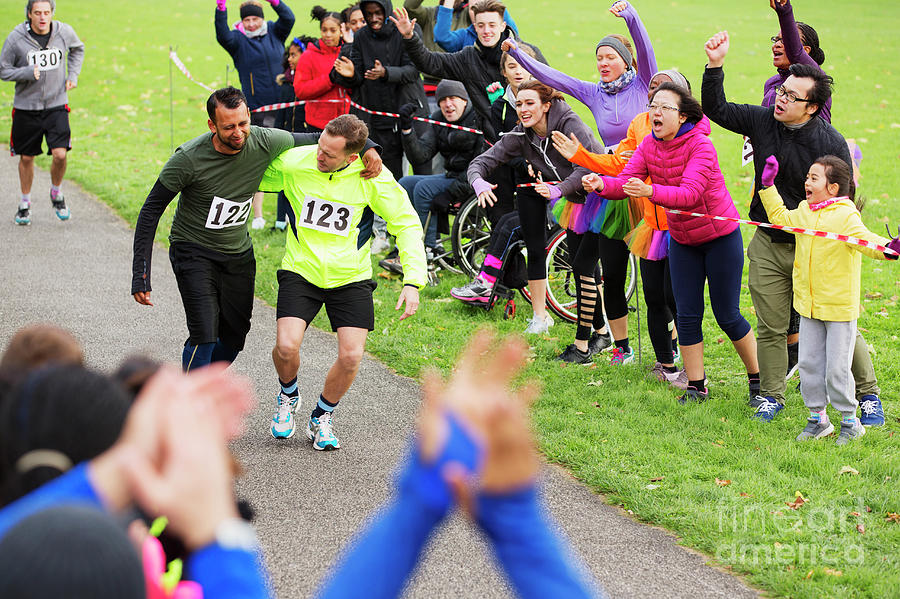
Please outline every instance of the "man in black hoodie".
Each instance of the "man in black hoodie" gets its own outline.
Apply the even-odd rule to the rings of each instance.
[[[506,7],[497,0],[482,0],[472,6],[475,28],[478,38],[474,44],[454,53],[441,53],[428,51],[414,29],[415,20],[410,21],[406,9],[397,9],[391,19],[402,35],[405,48],[415,66],[421,71],[434,76],[463,82],[475,109],[483,117],[485,138],[493,143],[498,138],[490,122],[490,108],[493,101],[502,95],[504,88],[501,83],[503,79],[500,71],[501,47],[502,41],[514,35],[503,19]],[[546,64],[546,60],[537,48],[532,46],[538,60]],[[489,93],[488,88],[497,89]]]
[[[408,88],[414,85],[421,90],[422,82],[417,69],[404,49],[401,37],[394,24],[388,21],[387,17],[392,11],[391,0],[367,0],[360,3],[366,25],[355,34],[349,58],[343,57],[339,58],[330,74],[331,82],[357,90],[353,98],[361,105],[372,110],[395,113],[409,95]],[[402,167],[403,150],[397,118],[369,114],[353,109],[350,113],[357,114],[368,126],[371,139],[383,147],[382,159],[384,164],[398,180],[403,176]],[[418,102],[424,109],[425,103],[424,89]]]

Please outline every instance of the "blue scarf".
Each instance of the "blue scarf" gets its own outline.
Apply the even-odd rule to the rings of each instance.
[[[608,94],[616,94],[628,86],[634,79],[636,75],[636,71],[630,65],[617,79],[610,82],[599,81],[599,85],[602,91]]]

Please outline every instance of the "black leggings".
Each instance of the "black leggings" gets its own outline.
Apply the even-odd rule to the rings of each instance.
[[[588,340],[593,329],[601,329],[604,325],[603,306],[601,298],[598,292],[595,274],[600,250],[598,240],[600,234],[589,232],[582,234],[575,233],[571,230],[566,230],[566,241],[569,258],[576,284],[576,295],[578,319],[575,340]]]
[[[648,331],[657,361],[663,364],[673,364],[672,328],[676,315],[676,308],[667,258],[662,260],[652,260],[640,259],[640,269],[647,313]]]
[[[607,319],[614,320],[627,316],[627,301],[625,295],[625,287],[627,270],[630,252],[626,243],[621,240],[611,239],[600,233],[598,237],[599,249],[599,257],[602,267],[603,278],[604,300]]]
[[[521,188],[517,193],[517,207],[520,219],[521,234],[527,248],[527,271],[529,280],[539,280],[547,278],[546,263],[547,200],[538,194],[531,188]]]

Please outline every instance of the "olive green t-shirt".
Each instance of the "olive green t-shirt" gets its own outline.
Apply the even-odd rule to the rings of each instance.
[[[220,154],[213,146],[212,133],[206,133],[179,146],[160,172],[159,180],[167,189],[180,195],[169,238],[170,242],[189,241],[220,252],[232,254],[241,253],[252,247],[246,224],[251,212],[251,201],[270,162],[284,151],[294,146],[293,136],[287,131],[251,126],[250,133],[241,151],[233,155]]]

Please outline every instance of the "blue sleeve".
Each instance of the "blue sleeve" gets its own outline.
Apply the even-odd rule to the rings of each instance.
[[[335,566],[315,596],[330,599],[353,598],[364,596],[370,599],[386,599],[399,597],[408,579],[418,563],[420,555],[433,531],[451,510],[453,499],[441,473],[447,462],[458,462],[471,472],[476,471],[481,451],[455,421],[449,417],[450,433],[442,454],[432,464],[421,461],[418,450],[412,449],[399,479],[396,496],[375,518]]]
[[[215,9],[214,23],[217,41],[233,58],[236,54],[239,47],[239,36],[244,36],[240,32],[233,30],[229,30],[227,19],[227,11]]]
[[[465,29],[461,29],[456,31],[451,31],[452,9],[441,5],[438,9],[433,33],[435,42],[446,52],[455,52],[460,50],[464,47],[465,33]]]
[[[94,507],[100,510],[104,509],[100,498],[91,484],[87,474],[87,462],[78,465],[62,475],[3,508],[0,512],[0,539],[19,522],[31,515],[50,507],[63,504],[79,503]]]
[[[203,596],[207,599],[266,599],[270,597],[262,569],[260,556],[254,552],[236,549],[226,549],[217,544],[212,544],[191,554],[187,561],[187,578],[200,584],[203,589]]]
[[[584,598],[604,595],[591,589],[586,580],[583,568],[578,565],[575,557],[553,530],[538,499],[536,487],[531,486],[523,490],[506,495],[480,496],[478,503],[478,514],[479,524],[490,539],[496,556],[518,596],[524,599],[536,599],[549,597]]]
[[[508,10],[505,10],[504,15],[504,20],[507,24],[515,33],[517,38],[519,36],[519,32],[515,23],[511,15]]]
[[[273,27],[273,33],[280,41],[283,46],[288,38],[295,21],[295,16],[289,7],[288,7],[283,0],[278,5],[274,5],[273,8],[277,14],[278,18]]]

